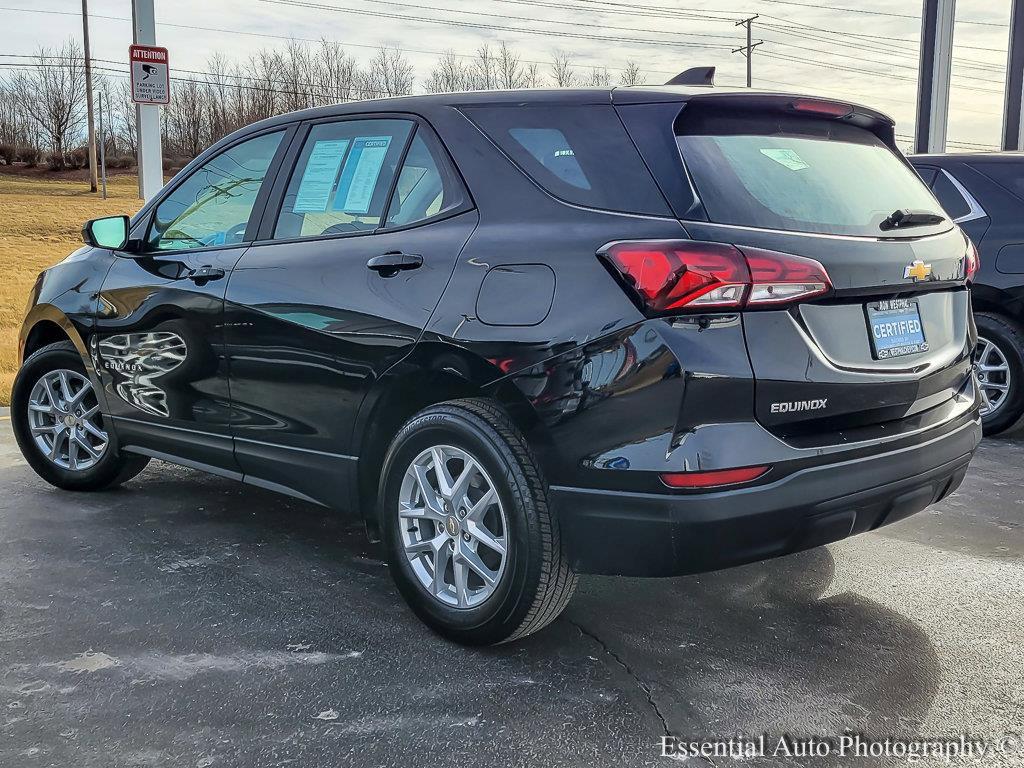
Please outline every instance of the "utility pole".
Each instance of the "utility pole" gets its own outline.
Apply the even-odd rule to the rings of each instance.
[[[87,108],[88,147],[90,185],[90,192],[97,192],[97,160],[94,122],[93,93],[91,61],[88,16],[87,0],[82,0],[83,37],[84,51],[85,81]]]
[[[733,50],[732,53],[742,52],[746,58],[746,87],[752,87],[752,55],[753,49],[762,44],[763,40],[756,43],[752,43],[752,22],[759,17],[756,13],[754,16],[736,22],[734,26],[745,26],[747,40],[746,45]]]

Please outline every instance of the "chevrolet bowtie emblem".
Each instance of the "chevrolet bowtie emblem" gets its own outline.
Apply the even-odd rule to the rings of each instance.
[[[932,266],[923,262],[922,260],[914,260],[911,264],[905,267],[904,278],[912,278],[916,281],[924,280],[932,275]]]

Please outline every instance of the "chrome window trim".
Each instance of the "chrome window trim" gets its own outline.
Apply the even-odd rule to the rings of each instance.
[[[955,223],[960,224],[982,218],[987,217],[987,214],[980,204],[968,190],[951,174],[943,167],[938,170],[951,182],[954,187],[961,195],[967,203],[969,207],[969,212],[961,217],[954,219]]]

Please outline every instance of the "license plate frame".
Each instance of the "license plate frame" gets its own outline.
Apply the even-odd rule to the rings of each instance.
[[[886,360],[926,352],[929,348],[921,318],[919,304],[916,299],[887,299],[865,304],[864,307],[873,358],[877,360]]]

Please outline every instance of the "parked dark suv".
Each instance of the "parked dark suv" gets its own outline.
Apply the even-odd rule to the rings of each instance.
[[[979,336],[976,357],[982,399],[983,426],[986,433],[994,434],[1020,425],[1024,416],[1024,153],[1005,152],[915,156],[910,159],[949,215],[969,235],[981,253],[981,268],[973,285],[972,302]]]
[[[134,217],[93,220],[83,230],[88,245],[38,277],[20,340],[23,363],[13,394],[14,425],[24,456],[43,478],[64,489],[106,488],[136,475],[151,457],[195,467],[362,516],[370,536],[383,539],[396,585],[427,624],[461,643],[492,643],[521,637],[552,621],[571,599],[577,572],[661,576],[703,571],[785,554],[893,523],[948,495],[960,484],[980,437],[969,289],[977,261],[973,247],[894,147],[893,121],[868,108],[776,94],[669,87],[454,94],[353,103],[276,117],[243,129],[205,151]]]

